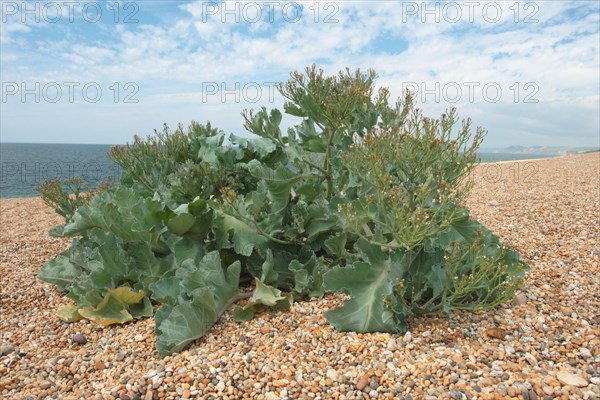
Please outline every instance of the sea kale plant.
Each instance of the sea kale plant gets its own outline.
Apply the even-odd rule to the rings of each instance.
[[[145,140],[136,136],[130,145],[113,147],[108,155],[124,169],[120,180],[86,197],[77,192],[74,198],[55,181],[40,186],[43,199],[65,217],[65,223],[49,231],[53,236],[74,238],[70,249],[44,264],[38,277],[66,292],[75,305],[63,306],[58,313],[61,319],[72,322],[84,317],[104,326],[155,315],[158,352],[163,356],[181,350],[208,330],[230,306],[242,299],[248,299],[232,309],[234,318],[241,322],[266,309],[286,309],[296,300],[335,291],[351,295],[342,306],[325,313],[328,320],[337,330],[363,332],[405,332],[409,315],[457,309],[476,310],[497,306],[513,296],[527,267],[515,252],[500,243],[496,235],[471,218],[463,202],[470,189],[470,176],[477,162],[476,152],[486,131],[478,127],[473,134],[470,119],[457,128],[458,120],[454,108],[438,119],[424,118],[408,92],[402,101],[391,105],[387,89],[374,90],[375,72],[347,71],[328,77],[314,67],[291,74],[289,81],[278,88],[285,100],[284,111],[298,120],[285,134],[281,129],[282,113],[277,109],[243,113],[246,128],[254,137],[227,136],[214,127],[193,122],[188,129],[164,130]]]

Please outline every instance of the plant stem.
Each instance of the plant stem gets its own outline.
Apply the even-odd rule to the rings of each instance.
[[[237,294],[233,296],[225,303],[221,309],[219,309],[217,314],[219,319],[225,311],[232,305],[236,302],[243,299],[249,298],[253,295],[252,294],[251,292],[238,292]]]
[[[333,195],[333,179],[332,177],[333,173],[332,166],[330,161],[332,149],[335,147],[334,142],[337,129],[333,129],[330,134],[327,145],[326,154],[324,161],[324,168],[326,169],[327,189],[327,193],[326,197],[329,201]]]

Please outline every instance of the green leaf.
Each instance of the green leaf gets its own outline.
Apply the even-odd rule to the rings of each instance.
[[[75,280],[82,274],[82,269],[70,262],[69,257],[63,254],[70,252],[67,250],[66,252],[48,261],[40,270],[37,276],[39,280],[57,285],[59,290],[65,290]]]
[[[285,102],[284,105],[284,111],[288,114],[299,117],[306,117],[306,114],[301,108],[290,102]]]
[[[260,277],[260,281],[265,282],[275,282],[278,277],[278,273],[274,269],[273,253],[271,249],[267,249],[264,263],[262,265],[262,273]]]
[[[267,238],[258,234],[256,230],[243,221],[233,216],[226,214],[219,210],[215,210],[215,217],[212,229],[216,237],[217,246],[220,248],[226,248],[231,247],[229,244],[230,231],[233,233],[231,239],[233,243],[233,247],[236,253],[245,256],[250,256],[255,248],[263,247],[269,242]]]
[[[233,310],[233,317],[235,321],[239,322],[243,322],[251,320],[254,316],[255,315],[255,311],[253,309],[249,308],[242,307],[236,306]]]
[[[429,252],[431,248],[440,248],[447,251],[451,250],[451,244],[455,243],[459,244],[464,243],[474,243],[478,234],[485,234],[491,236],[491,232],[477,221],[470,219],[467,211],[463,210],[462,214],[451,223],[446,230],[436,237],[430,238],[426,241],[426,248]]]
[[[134,319],[138,319],[144,317],[149,317],[153,316],[154,312],[152,304],[149,298],[146,295],[141,302],[129,305],[129,310],[131,314]]]
[[[168,279],[168,283],[160,282],[152,286],[155,291],[154,295],[168,302],[156,314],[157,349],[162,357],[181,350],[194,340],[202,336],[212,326],[231,304],[239,298],[239,277],[242,265],[237,260],[226,269],[222,267],[218,251],[213,251],[205,256],[199,264],[195,265],[191,259],[186,260],[178,272],[177,276]],[[177,301],[173,301],[178,287]]]
[[[281,291],[277,289],[267,285],[263,284],[260,280],[256,280],[256,287],[251,302],[254,302],[256,304],[262,304],[269,307],[274,307],[280,305],[285,308],[290,308],[292,299],[289,294],[283,296]]]
[[[276,143],[272,139],[264,138],[247,139],[231,134],[230,136],[230,140],[233,144],[237,144],[242,150],[246,150],[256,155],[261,159],[265,158],[272,153],[277,149]]]
[[[98,259],[98,248],[96,244],[89,240],[85,239],[74,238],[71,247],[56,257],[48,261],[40,270],[37,276],[42,281],[55,284],[61,290],[69,291],[72,290],[73,285],[81,282],[92,272],[101,267],[101,264]]]
[[[308,242],[315,240],[321,234],[330,232],[337,224],[337,221],[330,217],[325,217],[321,218],[317,218],[310,221],[306,228],[306,232],[308,236]]]
[[[282,140],[279,126],[281,122],[282,118],[281,112],[276,109],[272,109],[269,116],[265,107],[263,107],[260,111],[253,115],[251,119],[247,119],[245,125],[246,129],[258,136],[275,140]]]
[[[71,221],[64,226],[64,236],[71,236],[85,235],[95,228],[112,233],[113,235],[128,241],[142,241],[150,244],[158,250],[166,250],[166,246],[160,240],[161,234],[168,229],[162,224],[162,216],[164,212],[164,204],[152,198],[140,197],[140,193],[131,188],[121,187],[113,190],[108,190],[98,195],[92,199],[89,205],[78,208]]]
[[[352,298],[344,302],[343,306],[330,311],[325,314],[329,322],[337,329],[341,331],[370,332],[396,332],[398,328],[391,313],[385,308],[384,299],[392,293],[392,285],[389,278],[391,265],[389,260],[382,252],[380,247],[371,245],[359,240],[355,246],[363,255],[364,261],[358,261],[347,267],[336,267],[324,275],[324,284],[325,290],[350,294]]]
[[[102,267],[95,270],[90,274],[90,278],[96,288],[113,288],[117,287],[124,277],[128,276],[128,266],[132,264],[131,258],[121,246],[116,242],[111,243],[107,243],[99,247],[99,254],[102,265]]]
[[[266,167],[256,160],[252,160],[247,165],[248,170],[255,178],[265,182],[268,189],[268,197],[272,204],[271,211],[274,213],[281,213],[288,204],[292,187],[301,179],[298,174],[283,166],[279,166],[276,170]]]
[[[158,302],[163,304],[176,305],[179,294],[182,292],[182,287],[180,286],[181,278],[176,276],[169,277],[164,277],[158,281],[150,285],[150,289],[152,292],[152,299]]]
[[[61,224],[49,230],[48,235],[52,237],[65,237],[64,232],[64,228],[66,224]]]
[[[324,242],[325,249],[327,250],[330,255],[336,256],[341,258],[345,256],[347,252],[345,248],[347,240],[347,233],[342,233],[331,237]]]
[[[180,303],[174,306],[168,305],[164,305],[157,313],[155,317],[156,323],[157,342],[156,347],[161,357],[163,357],[182,350],[190,343],[196,339],[202,337],[206,331],[212,327],[218,318],[217,307],[215,303],[214,296],[210,288],[207,287],[198,289],[192,302]]]
[[[191,229],[194,224],[196,220],[194,216],[188,213],[182,213],[171,218],[167,221],[167,225],[168,229],[177,235],[182,235]]]
[[[289,270],[294,272],[294,279],[295,283],[294,290],[297,294],[302,295],[306,294],[312,297],[320,297],[324,295],[323,282],[323,276],[329,269],[326,265],[319,260],[314,254],[312,256],[307,262],[303,264],[297,259],[292,260],[289,264]]]
[[[299,136],[302,140],[302,148],[306,151],[316,153],[325,153],[327,149],[327,144],[326,139],[323,134],[320,133],[315,130],[315,125],[312,119],[306,119],[301,122],[301,124],[295,128]]]
[[[206,247],[204,244],[187,237],[181,237],[172,235],[165,240],[165,241],[169,248],[177,263],[180,264],[187,259],[191,259],[198,262],[206,255]]]
[[[432,297],[437,297],[442,294],[446,286],[447,277],[446,272],[443,268],[443,265],[437,263],[431,266],[430,284],[431,284],[433,290]]]
[[[266,284],[276,287],[283,290],[291,290],[294,286],[294,272],[289,269],[290,262],[299,256],[301,249],[295,246],[290,246],[275,244],[271,244],[268,249],[259,255],[249,258],[247,263],[247,267],[250,273],[256,278],[258,278]]]

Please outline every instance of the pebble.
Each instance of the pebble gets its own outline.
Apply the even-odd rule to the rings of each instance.
[[[554,393],[554,389],[552,387],[545,385],[543,385],[542,388],[543,393],[548,396],[552,396]]]
[[[83,334],[79,333],[78,333],[74,335],[73,334],[72,340],[73,342],[78,344],[83,345],[87,343],[87,339],[86,338]]]
[[[270,328],[268,326],[264,325],[260,327],[260,330],[259,328],[261,334],[268,334],[270,332]]]
[[[273,385],[276,387],[283,387],[288,386],[290,382],[286,379],[280,379],[273,381]]]
[[[368,385],[370,377],[366,374],[365,374],[361,376],[356,385],[356,388],[360,391],[361,391]]]
[[[584,378],[569,371],[561,370],[556,375],[557,379],[563,384],[578,387],[583,387],[587,386],[587,382]]]
[[[526,304],[528,300],[527,295],[524,293],[519,293],[513,298],[512,303],[515,306],[522,306]]]
[[[7,355],[11,353],[15,350],[15,347],[9,342],[2,342],[2,344],[0,344],[0,357],[3,356]]]
[[[393,352],[397,350],[398,346],[397,347],[397,343],[395,339],[390,339],[387,344],[387,348],[388,350]]]
[[[327,378],[331,379],[333,381],[338,381],[339,377],[338,373],[336,370],[332,369],[328,369],[326,373]]]
[[[580,355],[585,358],[591,358],[592,356],[592,355],[591,351],[586,348],[580,348],[579,351]]]
[[[503,339],[507,336],[507,331],[501,328],[488,328],[486,331],[487,336],[491,337],[489,338]]]
[[[527,352],[524,356],[525,360],[531,365],[535,367],[539,366],[538,365],[538,362],[535,356]]]

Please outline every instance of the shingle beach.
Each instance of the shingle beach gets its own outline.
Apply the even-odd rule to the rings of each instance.
[[[48,237],[47,231],[62,221],[40,198],[2,199],[0,207],[0,399],[240,399],[530,399],[600,399],[600,152],[550,159],[478,165],[474,175],[475,185],[467,204],[473,216],[521,254],[532,270],[527,274],[522,292],[509,304],[483,312],[457,312],[414,318],[406,335],[345,333],[333,330],[322,313],[343,301],[338,294],[294,304],[288,312],[266,312],[243,324],[233,321],[230,310],[206,335],[178,354],[161,359],[156,351],[153,318],[103,329],[86,320],[71,324],[57,320],[56,309],[70,301],[53,286],[35,279],[41,265],[68,247],[69,240]],[[76,343],[73,336],[80,333],[85,340]]]

